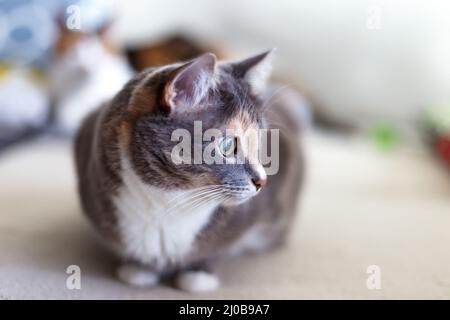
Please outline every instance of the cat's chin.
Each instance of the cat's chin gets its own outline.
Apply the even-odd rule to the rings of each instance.
[[[225,200],[223,200],[222,205],[225,206],[235,206],[240,205],[248,201],[258,194],[259,192],[260,191],[256,191],[254,192],[246,193],[241,195],[237,195],[230,197]]]

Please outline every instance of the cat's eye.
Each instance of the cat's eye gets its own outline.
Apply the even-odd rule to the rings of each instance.
[[[226,157],[228,157],[234,155],[237,149],[237,139],[234,137],[224,137],[219,143],[219,150],[222,155]]]

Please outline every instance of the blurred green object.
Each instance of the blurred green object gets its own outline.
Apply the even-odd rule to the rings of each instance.
[[[398,145],[399,139],[399,134],[395,128],[392,124],[385,122],[375,124],[370,130],[369,133],[371,139],[374,143],[377,148],[383,151],[389,151]]]
[[[443,134],[448,135],[450,132],[450,104],[441,104],[443,105],[438,105],[428,108],[426,112],[425,117],[426,125],[430,128],[436,131],[437,134]]]

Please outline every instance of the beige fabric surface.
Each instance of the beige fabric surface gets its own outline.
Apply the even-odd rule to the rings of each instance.
[[[17,147],[0,156],[0,299],[49,298],[70,299],[121,299],[238,298],[285,299],[333,298],[365,299],[394,298],[450,298],[450,181],[448,173],[424,150],[402,147],[388,153],[380,153],[361,138],[347,139],[313,133],[306,138],[308,165],[307,181],[298,218],[288,245],[278,252],[226,261],[220,268],[222,286],[220,290],[208,294],[190,295],[162,285],[153,289],[137,289],[128,287],[115,279],[113,259],[96,245],[89,228],[81,214],[75,191],[75,183],[69,146],[60,142],[44,140]],[[82,271],[81,290],[67,290],[66,285],[66,268],[70,265],[79,265]],[[368,290],[366,286],[368,265],[378,265],[381,269],[381,290]]]

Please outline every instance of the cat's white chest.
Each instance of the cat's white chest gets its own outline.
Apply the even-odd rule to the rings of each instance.
[[[170,192],[144,184],[132,169],[128,169],[122,173],[123,184],[114,200],[117,212],[119,228],[122,242],[121,252],[127,257],[135,259],[143,263],[150,263],[162,268],[165,264],[175,262],[180,260],[192,250],[197,234],[207,223],[216,205],[211,204],[200,207],[177,205],[181,202],[186,202],[188,196],[187,192],[180,191],[176,192]],[[123,168],[130,168],[129,164],[124,164]]]

